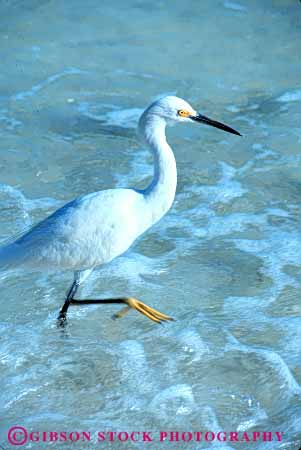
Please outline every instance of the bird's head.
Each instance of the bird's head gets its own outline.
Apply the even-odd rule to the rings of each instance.
[[[199,113],[186,101],[176,96],[168,96],[158,99],[148,107],[141,117],[140,121],[140,125],[149,120],[159,118],[164,119],[166,123],[173,122],[194,122],[209,125],[220,129],[227,132],[241,136],[241,134],[232,128],[220,122],[211,119]]]

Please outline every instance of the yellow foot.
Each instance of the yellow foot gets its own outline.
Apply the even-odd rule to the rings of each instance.
[[[122,299],[127,306],[113,316],[114,319],[120,318],[124,316],[131,308],[134,309],[144,315],[151,320],[157,323],[161,323],[165,321],[173,321],[173,318],[162,313],[150,307],[144,303],[134,298],[126,298]]]

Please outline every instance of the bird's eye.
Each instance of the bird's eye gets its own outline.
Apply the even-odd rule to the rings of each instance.
[[[188,117],[189,115],[188,111],[183,110],[179,110],[178,113],[179,116],[184,117]]]

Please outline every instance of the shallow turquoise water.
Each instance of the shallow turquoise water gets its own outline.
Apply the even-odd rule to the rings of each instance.
[[[283,431],[283,441],[267,443],[181,443],[180,449],[298,449],[301,444],[301,358],[300,247],[301,161],[300,2],[287,0],[269,1],[156,1],[31,1],[24,3],[16,1],[1,3],[0,144],[1,237],[6,237],[35,222],[79,194],[114,186],[145,185],[152,173],[152,158],[136,137],[135,126],[142,109],[157,96],[171,93],[185,98],[202,113],[231,125],[245,135],[241,139],[206,127],[180,126],[168,130],[168,137],[177,157],[179,181],[176,200],[171,211],[124,256],[93,274],[81,291],[81,296],[132,294],[178,319],[175,323],[159,328],[133,312],[120,322],[110,320],[115,307],[82,307],[70,310],[68,326],[64,333],[57,329],[55,320],[65,292],[72,279],[71,274],[1,274],[1,425],[0,442],[7,449],[7,429],[17,424],[39,431],[108,430],[251,431]],[[116,443],[105,446],[114,449],[151,448],[146,444]],[[52,448],[79,448],[79,444],[54,444]],[[41,443],[28,443],[24,448],[44,448]],[[158,448],[172,448],[176,444],[164,442]],[[82,444],[81,448],[97,448],[96,444]]]

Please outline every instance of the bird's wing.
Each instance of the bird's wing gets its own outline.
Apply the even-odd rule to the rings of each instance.
[[[28,230],[23,230],[5,241],[5,245],[0,248],[0,267],[25,265],[32,268],[51,267],[77,270],[90,267],[107,262],[122,253],[130,246],[134,239],[146,229],[145,223],[146,219],[141,203],[142,196],[133,190],[119,189],[114,189],[86,195],[67,204],[39,223]]]

